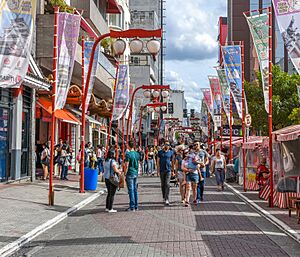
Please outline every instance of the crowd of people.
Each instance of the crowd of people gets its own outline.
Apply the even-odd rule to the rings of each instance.
[[[183,139],[177,146],[173,146],[167,140],[160,146],[150,146],[145,148],[139,147],[136,150],[134,143],[130,141],[126,150],[123,163],[121,150],[113,146],[106,149],[99,144],[95,149],[89,141],[85,146],[84,158],[83,160],[85,168],[97,169],[102,178],[107,188],[106,211],[113,213],[117,212],[113,208],[114,197],[119,187],[119,178],[124,177],[127,185],[129,200],[129,206],[126,211],[138,211],[138,176],[158,176],[160,180],[161,189],[163,204],[167,206],[170,205],[170,184],[173,180],[179,188],[180,198],[181,203],[187,207],[191,204],[197,205],[204,200],[205,179],[214,174],[217,185],[217,191],[223,191],[228,160],[227,156],[222,153],[220,149],[216,149],[214,155],[211,154],[204,144],[198,141],[188,144]],[[54,147],[56,154],[54,159],[57,166],[57,177],[63,180],[68,180],[68,170],[73,157],[73,151],[69,144],[60,139],[58,144]],[[44,145],[40,157],[43,170],[43,179],[47,179],[49,175],[50,155],[50,141]],[[262,186],[268,178],[268,171],[265,165],[265,159],[259,164],[257,179]],[[81,153],[81,149],[75,159],[82,164]],[[238,165],[238,158],[234,158],[234,170]],[[119,158],[116,157],[118,153]]]

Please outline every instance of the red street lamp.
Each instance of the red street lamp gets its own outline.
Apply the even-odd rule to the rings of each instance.
[[[167,107],[167,103],[161,102],[157,102],[155,103],[150,103],[143,106],[142,106],[140,114],[139,127],[139,145],[142,146],[141,128],[142,122],[142,117],[144,109],[148,107],[149,109],[152,108],[153,108],[152,111],[156,110],[156,108],[159,108],[159,112],[160,110],[165,111],[164,106],[165,108]]]
[[[131,134],[131,132],[129,132],[129,125],[132,118],[132,113],[134,98],[137,91],[142,89],[145,90],[144,92],[144,96],[145,96],[145,91],[147,92],[148,95],[149,90],[170,90],[170,86],[168,85],[143,85],[141,86],[136,88],[133,93],[131,97],[129,110],[129,114],[127,124],[127,130],[126,128],[127,135],[126,140],[128,145],[129,134]],[[151,97],[151,92],[150,95]]]

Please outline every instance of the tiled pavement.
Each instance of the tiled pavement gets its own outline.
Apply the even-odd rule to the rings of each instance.
[[[125,190],[118,191],[115,200],[115,207],[119,212],[115,214],[104,213],[104,205],[105,197],[103,196],[65,220],[37,238],[13,256],[127,256],[131,257],[136,256],[281,256],[299,256],[300,246],[297,242],[287,236],[243,202],[235,195],[227,189],[224,193],[215,192],[214,180],[208,180],[205,195],[205,201],[198,206],[184,207],[178,201],[178,188],[172,188],[171,193],[172,206],[166,207],[162,204],[158,178],[147,177],[140,179],[139,188],[140,211],[136,212],[125,212],[128,202],[128,196]]]
[[[88,192],[84,194],[80,194],[79,191],[78,175],[70,174],[69,177],[69,181],[64,181],[54,180],[55,186],[55,206],[48,206],[48,181],[37,181],[33,183],[0,184],[0,249],[6,245],[12,242],[49,220],[53,218],[87,198],[93,194]]]

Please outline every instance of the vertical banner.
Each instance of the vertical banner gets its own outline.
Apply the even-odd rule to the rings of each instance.
[[[205,104],[206,104],[208,110],[212,117],[213,117],[213,103],[211,91],[209,88],[204,88],[206,89],[201,89],[202,92],[204,97],[203,99]]]
[[[90,81],[88,87],[88,91],[86,100],[85,105],[85,113],[87,112],[90,100],[93,90],[95,80],[96,76],[96,72],[98,67],[99,47],[97,46],[94,56],[92,69]],[[91,55],[92,49],[95,41],[87,40],[84,42],[84,81],[86,81],[88,72]]]
[[[218,76],[208,76],[209,81],[212,94],[213,101],[214,117],[214,128],[215,132],[220,126],[221,128],[221,96],[220,85],[219,81]]]
[[[227,81],[230,86],[231,93],[236,106],[239,118],[242,118],[242,76],[241,53],[241,49],[240,45],[231,45],[229,46],[222,46],[222,50]]]
[[[228,124],[230,123],[229,118],[230,120],[230,89],[226,79],[226,74],[225,69],[218,67],[217,69],[217,73],[219,78],[220,86],[222,97],[222,102],[224,111],[228,119]]]
[[[36,0],[26,1],[21,1],[1,0],[0,3],[0,87],[5,88],[19,88],[26,75],[28,68],[32,45],[33,31],[35,26],[36,6]]]
[[[269,14],[265,13],[257,15],[248,17],[245,15],[247,20],[254,44],[258,58],[262,78],[263,94],[264,94],[265,108],[266,112],[269,113],[269,21]]]
[[[73,71],[76,49],[79,33],[81,16],[67,13],[58,13],[58,46],[57,75],[57,79],[56,98],[55,109],[63,109],[67,98],[69,86],[70,86]]]
[[[119,65],[119,70],[117,78],[117,82],[116,86],[114,103],[112,120],[116,120],[120,119],[127,108],[129,101],[129,95],[128,74],[128,65]]]
[[[207,137],[208,134],[208,110],[206,105],[204,99],[202,99],[201,104],[201,118],[200,125],[203,132]]]
[[[277,21],[278,26],[284,41],[286,47],[293,64],[299,75],[300,73],[300,2],[293,0],[272,0]]]

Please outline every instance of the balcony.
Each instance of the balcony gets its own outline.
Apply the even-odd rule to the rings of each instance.
[[[54,15],[37,15],[36,24],[37,35],[36,42],[36,57],[40,66],[45,72],[46,75],[52,72],[53,60],[53,45]],[[98,97],[103,99],[108,100],[112,98],[112,83],[115,76],[115,68],[113,64],[109,61],[103,53],[100,53],[98,61],[100,65],[98,67],[96,75],[96,79],[94,89],[94,94]],[[77,43],[77,48],[73,73],[72,80],[73,84],[81,85],[81,61],[82,57],[81,50],[81,45]]]

